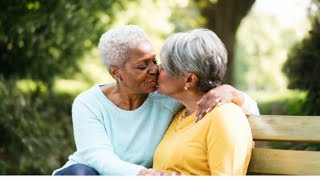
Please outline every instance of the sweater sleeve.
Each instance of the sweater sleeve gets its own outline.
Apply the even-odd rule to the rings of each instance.
[[[214,110],[211,114],[212,121],[209,126],[207,137],[208,159],[211,175],[246,175],[247,170],[251,154],[252,142],[252,136],[250,127],[246,117],[243,112],[241,112],[240,108],[233,104],[225,104]]]
[[[242,95],[243,93],[244,98],[244,102],[242,106],[241,107],[242,111],[247,115],[260,115],[258,107],[256,101],[254,100],[249,96],[245,93],[241,91]]]
[[[97,118],[97,115],[93,108],[88,104],[77,100],[73,103],[72,110],[72,116],[74,132],[74,136],[77,149],[77,154],[78,155],[74,156],[82,159],[77,159],[77,161],[94,168],[99,174],[104,175],[137,175],[141,169],[145,169],[145,167],[127,162],[122,160],[115,154],[113,146],[107,133],[105,129],[105,125],[101,119]]]

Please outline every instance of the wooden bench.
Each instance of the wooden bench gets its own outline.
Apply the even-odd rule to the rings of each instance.
[[[292,142],[320,143],[320,116],[295,116],[273,115],[262,115],[258,116],[248,116],[249,121],[252,131],[254,141]],[[259,174],[266,175],[270,174],[277,175],[320,175],[320,151],[292,150],[280,149],[260,148],[256,146],[252,151],[252,155],[248,170],[248,174],[253,174],[257,175]]]

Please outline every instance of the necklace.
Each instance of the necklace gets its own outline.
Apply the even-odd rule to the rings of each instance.
[[[186,117],[191,115],[191,112],[187,109],[185,109],[184,113],[183,117],[184,116],[185,119]]]
[[[185,119],[190,115],[190,111],[188,109],[184,109],[180,116],[179,121],[180,122]]]
[[[186,109],[185,109],[178,115],[178,119],[177,122],[175,126],[175,130],[178,131],[185,126],[181,125],[185,123],[181,123],[191,115],[190,113],[191,112]]]

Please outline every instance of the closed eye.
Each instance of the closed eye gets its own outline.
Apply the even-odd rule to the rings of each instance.
[[[139,66],[138,69],[143,70],[144,70],[148,67],[146,66]]]

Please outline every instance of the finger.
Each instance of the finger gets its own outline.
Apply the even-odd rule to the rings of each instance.
[[[211,104],[215,102],[210,101],[212,100],[206,99],[208,100],[203,101],[199,104],[198,105],[198,110],[196,115],[198,118],[201,114],[203,117],[203,115],[206,111],[209,107],[210,109]]]
[[[203,113],[205,110],[202,108],[198,107],[197,116],[198,117],[200,117]]]
[[[219,103],[212,103],[206,111],[206,113],[208,113],[214,109],[217,105]]]
[[[200,114],[198,118],[197,117],[195,122],[197,122],[201,120],[206,114],[205,110],[202,114]]]
[[[230,103],[231,101],[225,98],[224,99],[220,99],[222,100],[216,105],[219,106],[220,106],[227,103]]]
[[[147,174],[148,172],[148,170],[146,169],[141,170],[138,174],[138,176],[143,176]]]
[[[203,96],[198,102],[197,100],[197,105],[199,105],[203,100]]]
[[[198,109],[196,113],[196,117],[195,115],[196,119],[196,122],[200,114],[200,109]]]
[[[208,98],[207,94],[203,95],[202,98],[196,103],[199,105],[206,101]]]
[[[197,117],[196,115],[196,122],[197,122],[203,118],[206,113],[205,110],[207,109],[200,108],[202,109],[198,109],[198,113],[199,113]]]
[[[204,99],[204,100],[197,101],[200,103],[197,103],[199,109],[205,109],[207,106],[208,99]]]
[[[174,172],[173,171],[172,176],[180,176],[181,174],[182,173]]]
[[[205,112],[208,113],[209,112],[216,107],[219,102],[221,102],[221,100],[222,99],[218,98],[216,99],[211,103],[208,105],[208,107]]]
[[[198,109],[196,115],[196,119],[199,119],[201,115],[205,112],[206,108],[203,108],[203,107],[202,103],[205,101],[201,101],[203,102],[198,105]]]
[[[232,101],[226,98],[221,98],[221,99],[219,103],[223,104],[231,102]]]

